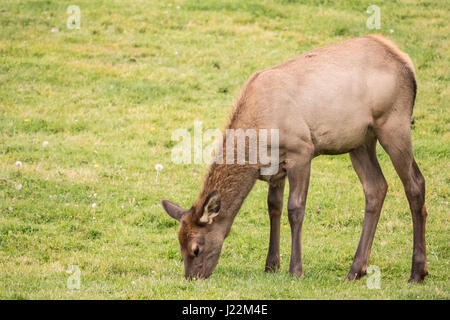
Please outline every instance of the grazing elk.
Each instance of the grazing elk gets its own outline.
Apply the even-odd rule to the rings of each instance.
[[[169,215],[180,222],[179,239],[186,278],[208,278],[217,265],[224,240],[227,236],[238,211],[257,179],[266,180],[269,185],[267,201],[270,221],[270,239],[265,271],[280,269],[280,218],[282,213],[285,178],[289,179],[288,217],[291,229],[292,242],[289,273],[302,276],[301,234],[310,175],[311,160],[318,155],[350,153],[351,162],[362,184],[365,196],[365,217],[360,241],[347,277],[351,280],[361,278],[366,272],[375,231],[387,190],[387,184],[376,157],[376,145],[377,139],[388,154],[403,184],[412,214],[413,228],[413,251],[410,281],[422,282],[428,273],[425,240],[425,228],[427,213],[425,205],[425,181],[413,157],[410,127],[416,92],[415,72],[412,61],[389,40],[379,35],[368,35],[310,51],[284,63],[255,73],[249,79],[242,90],[232,113],[227,129],[274,128],[279,129],[279,169],[277,174],[262,176],[260,165],[219,164],[213,162],[205,179],[203,189],[194,205],[188,210],[164,199],[161,203]]]

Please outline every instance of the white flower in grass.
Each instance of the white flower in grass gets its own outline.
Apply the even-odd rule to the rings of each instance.
[[[22,188],[22,184],[17,184],[15,188],[16,188],[16,190],[20,191]]]
[[[391,34],[394,33],[394,29],[390,29],[389,31]]]
[[[42,146],[44,148],[46,148],[48,146],[49,142],[47,141],[43,141]]]
[[[156,164],[155,167],[155,169],[157,172],[155,180],[158,181],[159,172],[162,171],[163,167],[164,166],[160,164]]]
[[[92,207],[94,210],[97,206],[97,204],[95,203],[94,204],[93,202]]]
[[[17,165],[20,169],[23,165],[21,161],[20,161],[16,161],[15,163],[16,167]]]

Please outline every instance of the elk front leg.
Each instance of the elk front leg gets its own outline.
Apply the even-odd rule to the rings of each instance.
[[[289,271],[292,275],[299,276],[303,276],[301,245],[301,238],[303,218],[304,218],[307,193],[308,189],[310,173],[310,164],[311,160],[309,157],[306,159],[297,160],[293,166],[287,170],[290,188],[288,203],[288,216],[291,229],[291,239],[292,243],[290,265]]]
[[[283,205],[283,197],[285,182],[284,177],[283,179],[276,182],[278,183],[269,184],[268,199],[267,199],[270,222],[270,236],[269,247],[265,267],[266,272],[276,271],[280,269],[280,221],[282,213]]]

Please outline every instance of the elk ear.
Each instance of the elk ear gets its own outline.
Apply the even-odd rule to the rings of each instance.
[[[188,210],[185,209],[172,202],[167,200],[163,200],[162,203],[162,205],[165,210],[168,214],[168,215],[177,220],[180,221],[182,217]]]
[[[203,209],[203,213],[201,217],[200,218],[199,222],[207,224],[212,224],[213,220],[219,213],[221,205],[220,195],[218,191],[212,191],[208,196],[205,201],[205,203]]]

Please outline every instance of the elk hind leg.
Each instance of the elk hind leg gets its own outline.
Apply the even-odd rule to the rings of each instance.
[[[426,252],[425,230],[427,214],[427,210],[425,204],[425,180],[414,158],[413,153],[409,119],[405,117],[402,122],[401,119],[392,118],[381,127],[376,131],[381,144],[389,156],[399,177],[402,181],[412,215],[413,227],[413,250],[411,274],[409,282],[422,282],[428,273],[428,268]]]
[[[346,277],[351,280],[361,278],[366,272],[369,263],[370,253],[377,225],[380,215],[382,207],[388,187],[378,162],[376,155],[376,139],[373,140],[367,144],[361,146],[350,153],[352,164],[362,184],[365,196],[365,213],[364,222],[359,244],[350,270]]]

